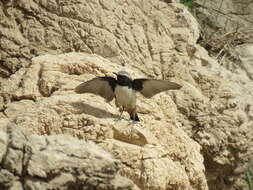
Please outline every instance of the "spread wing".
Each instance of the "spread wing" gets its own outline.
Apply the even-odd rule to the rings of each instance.
[[[133,88],[138,91],[144,96],[147,98],[150,98],[156,94],[162,92],[162,91],[171,90],[180,89],[182,86],[176,83],[168,81],[163,80],[149,79],[136,79],[134,80],[133,81]]]
[[[99,95],[104,98],[108,101],[111,101],[114,97],[114,91],[116,84],[116,79],[115,79],[111,77],[99,77],[95,78],[86,82],[82,83],[75,88],[75,92],[80,94],[81,93],[92,93],[98,95]]]

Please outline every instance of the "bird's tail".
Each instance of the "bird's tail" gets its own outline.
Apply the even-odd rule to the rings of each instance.
[[[141,121],[140,120],[138,116],[136,112],[135,116],[130,116],[131,120],[137,121]]]
[[[130,119],[134,121],[140,121],[139,117],[138,116],[138,115],[135,110],[131,112],[128,112],[130,116]]]

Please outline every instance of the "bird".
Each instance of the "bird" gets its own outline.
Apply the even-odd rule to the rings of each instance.
[[[115,97],[115,102],[116,106],[120,108],[120,114],[119,118],[121,118],[122,114],[124,111],[128,112],[131,120],[136,121],[140,121],[137,113],[136,106],[136,93],[138,92],[142,94],[145,98],[150,98],[159,93],[164,91],[171,90],[176,90],[181,88],[181,85],[171,81],[155,79],[141,78],[133,79],[128,72],[124,71],[117,72],[113,72],[116,76],[116,78],[107,76],[101,77],[96,77],[88,81],[82,83],[75,87],[74,91],[79,94],[86,93],[90,93],[98,95],[104,98],[108,102],[112,101]]]

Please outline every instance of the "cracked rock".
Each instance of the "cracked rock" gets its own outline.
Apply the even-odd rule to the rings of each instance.
[[[79,140],[69,136],[64,135],[56,136],[43,136],[33,135],[13,124],[8,126],[8,130],[7,134],[1,131],[0,136],[1,149],[0,156],[4,160],[0,166],[0,185],[1,189],[21,190],[36,189],[77,189],[81,187],[85,189],[95,189],[108,190],[137,190],[132,181],[118,174],[119,168],[119,163],[112,156],[90,141]],[[6,149],[7,147],[7,152],[1,151]]]

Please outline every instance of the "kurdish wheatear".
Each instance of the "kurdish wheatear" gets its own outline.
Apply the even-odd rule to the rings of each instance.
[[[110,77],[97,77],[86,82],[82,83],[75,88],[75,92],[80,94],[81,93],[91,93],[102,96],[104,98],[109,102],[115,98],[116,107],[120,107],[121,113],[120,118],[123,112],[123,111],[127,111],[130,115],[130,119],[136,121],[140,121],[136,111],[136,92],[140,92],[144,97],[149,98],[160,92],[168,90],[173,90],[180,89],[182,86],[176,83],[170,81],[154,79],[138,78],[140,79],[132,79],[128,73],[124,71],[121,71],[117,73],[113,72],[117,77],[117,79]]]

